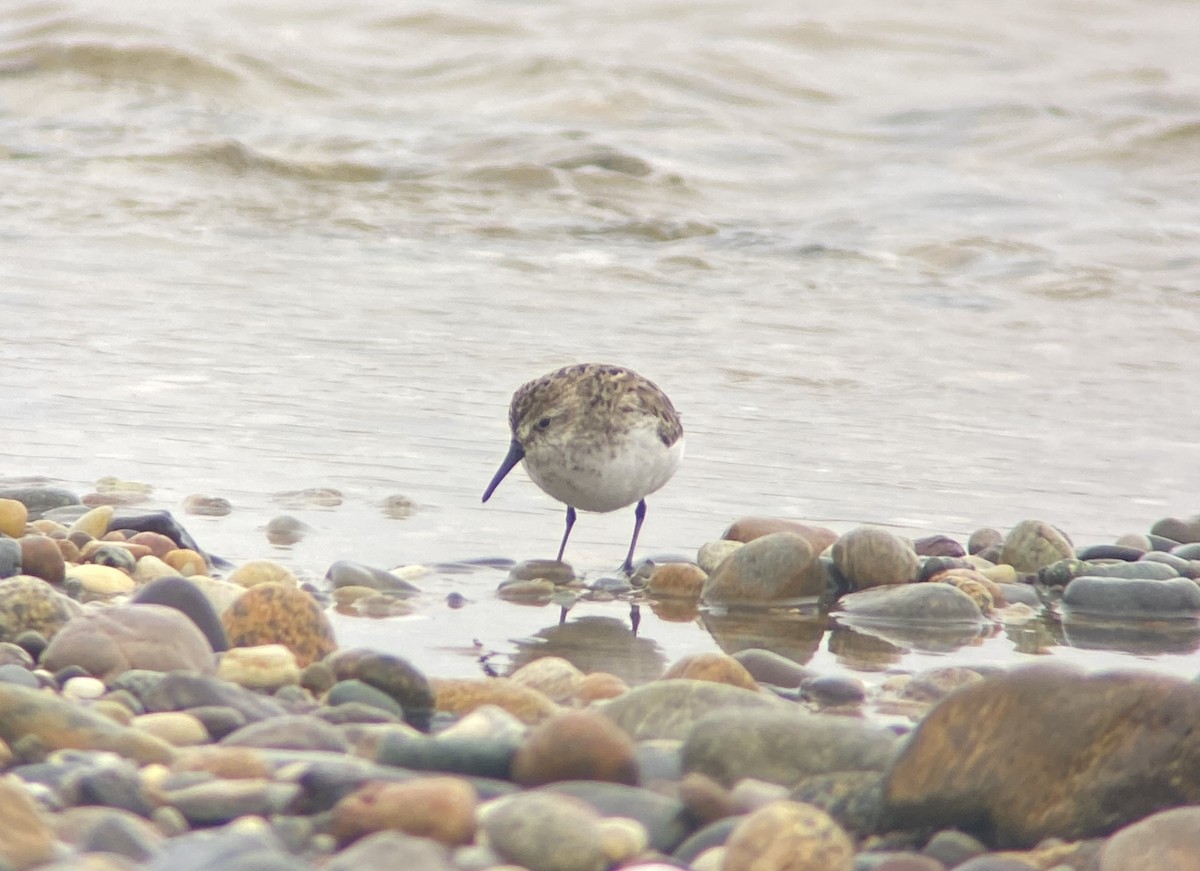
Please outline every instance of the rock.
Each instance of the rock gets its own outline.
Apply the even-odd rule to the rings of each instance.
[[[68,536],[78,532],[83,533],[95,539],[102,539],[110,528],[110,523],[116,511],[112,505],[99,505],[80,516],[68,529]]]
[[[79,499],[74,493],[61,488],[32,486],[34,487],[16,487],[0,489],[0,498],[10,499],[20,502],[26,507],[29,520],[37,520],[47,511],[61,507],[81,504]]]
[[[653,849],[665,853],[674,850],[690,831],[691,821],[687,819],[683,802],[649,789],[609,782],[585,780],[572,780],[553,783],[540,788],[539,792],[570,796],[583,801],[606,818],[623,817],[637,822]]]
[[[1042,665],[1016,669],[958,690],[943,700],[920,723],[888,772],[885,789],[889,825],[897,828],[956,827],[1000,847],[1028,847],[1047,837],[1074,839],[1099,836],[1156,811],[1176,805],[1200,803],[1200,734],[1193,729],[1200,712],[1200,686],[1164,676],[1137,673],[1088,675],[1076,668]]]
[[[736,659],[726,654],[713,652],[689,654],[671,665],[663,675],[663,679],[688,679],[717,682],[750,690],[758,691],[759,687],[747,669]]]
[[[168,536],[152,531],[136,532],[128,539],[128,543],[148,547],[151,554],[160,560],[173,550],[178,549],[178,544]]]
[[[246,816],[266,817],[283,814],[300,792],[299,784],[249,778],[219,779],[171,788],[162,788],[162,800],[181,812],[188,823],[196,827],[223,823]],[[215,867],[239,867],[235,861],[229,865]]]
[[[853,590],[862,590],[880,586],[910,583],[915,580],[920,569],[920,560],[909,542],[889,530],[878,527],[861,526],[841,536],[833,546],[832,555],[834,566],[850,584]]]
[[[290,587],[298,587],[299,583],[290,569],[276,562],[269,560],[252,560],[239,565],[226,579],[231,583],[247,588],[266,583],[273,583],[280,584]]]
[[[1120,829],[1108,839],[1101,852],[1099,871],[1160,871],[1165,868],[1174,871],[1200,871],[1200,807],[1185,807],[1161,811]]]
[[[854,850],[852,841],[829,815],[813,806],[789,801],[776,801],[758,809],[741,820],[732,831],[726,844],[721,871],[851,871],[854,867]]]
[[[14,499],[0,498],[0,535],[5,535],[15,539],[19,538],[24,535],[25,525],[28,519],[28,511],[24,503]]]
[[[639,779],[634,745],[630,737],[609,719],[591,711],[568,711],[551,717],[532,729],[517,751],[512,763],[512,779],[525,788],[565,780],[595,780],[635,785]]]
[[[735,521],[722,535],[722,539],[746,543],[770,534],[781,532],[789,532],[800,536],[808,541],[814,553],[821,554],[837,540],[837,533],[827,528],[812,525],[789,519],[760,516],[745,516]]]
[[[827,774],[810,775],[801,780],[788,796],[791,801],[801,802],[821,809],[834,818],[843,829],[855,835],[864,837],[876,833],[883,807],[882,791],[883,773],[876,771],[840,771]]]
[[[734,652],[733,657],[744,666],[757,683],[763,683],[780,688],[793,689],[800,687],[803,682],[812,677],[814,673],[794,660],[770,650],[758,648],[748,648]]]
[[[56,840],[53,829],[38,808],[37,803],[19,778],[11,777],[0,778],[0,819],[5,822],[0,828],[0,864],[18,871],[47,863],[56,856]]]
[[[211,742],[212,737],[202,721],[192,714],[179,712],[162,712],[141,715],[134,718],[131,725],[141,731],[176,747],[205,745]]]
[[[16,539],[0,537],[0,580],[20,574],[22,570],[21,563],[21,547]]]
[[[74,664],[107,682],[128,669],[146,669],[163,672],[179,669],[211,674],[215,669],[212,648],[194,623],[175,609],[156,605],[122,605],[86,612],[74,618],[59,630],[42,656],[42,665],[53,672]]]
[[[368,835],[339,852],[322,865],[323,871],[394,871],[401,868],[417,871],[458,871],[459,866],[451,862],[449,851],[444,845],[427,838],[419,838],[388,830]]]
[[[973,531],[968,540],[967,549],[968,554],[977,554],[990,548],[1003,546],[1004,537],[998,530],[991,528],[981,528]]]
[[[362,716],[371,717],[373,721],[399,722],[404,716],[404,711],[401,705],[385,692],[357,679],[336,682],[322,700],[326,706],[340,708],[349,705],[360,711],[364,707],[370,710],[361,711]],[[317,712],[326,718],[347,716],[343,710],[335,714]],[[382,713],[390,716],[380,717]]]
[[[138,730],[123,726],[87,708],[42,691],[9,684],[0,684],[0,739],[11,746],[20,741],[34,741],[47,751],[71,748],[85,750],[106,750],[144,763],[169,763],[175,754],[169,745]]]
[[[1085,561],[1106,560],[1137,561],[1145,554],[1149,548],[1124,546],[1113,544],[1097,544],[1076,548],[1075,555],[1078,559]]]
[[[629,691],[629,685],[617,676],[603,672],[594,672],[585,676],[580,683],[575,694],[576,701],[582,705],[587,706],[594,702],[615,698]]]
[[[1150,531],[1151,535],[1160,536],[1184,544],[1200,542],[1200,515],[1195,515],[1189,518],[1183,519],[1169,517],[1158,520],[1152,526]]]
[[[816,598],[824,594],[826,583],[825,572],[812,546],[805,538],[790,532],[779,532],[758,538],[735,551],[720,564],[708,578],[702,589],[702,599],[710,604],[763,603],[782,604],[805,598]]]
[[[535,581],[548,581],[557,587],[570,584],[577,580],[573,568],[568,564],[559,560],[539,559],[533,559],[519,562],[510,569],[507,580],[512,582]]]
[[[964,592],[948,584],[921,583],[901,586],[889,586],[860,591],[842,596],[837,605],[839,622],[847,622],[851,625],[864,624],[927,623],[942,626],[949,624],[981,624],[984,617],[975,601]]]
[[[185,498],[183,505],[184,513],[202,516],[226,516],[232,512],[232,505],[229,500],[222,497],[194,494]]]
[[[152,861],[141,867],[138,871],[211,871],[216,868],[225,871],[314,871],[312,864],[287,851],[277,837],[264,823],[187,833],[168,840],[161,851]],[[192,802],[199,805],[208,796],[200,796]]]
[[[39,535],[29,535],[18,539],[21,555],[21,567],[24,574],[40,578],[51,584],[61,585],[65,577],[65,561],[61,550],[55,540]]]
[[[78,583],[89,598],[100,598],[105,599],[132,592],[136,585],[132,577],[118,569],[107,565],[85,564],[70,568],[66,574],[66,580]]]
[[[954,558],[963,557],[967,552],[960,543],[946,535],[938,534],[920,538],[913,542],[913,548],[920,557],[947,557]]]
[[[150,554],[139,559],[134,571],[134,578],[139,584],[144,585],[163,578],[172,577],[182,578],[182,576],[177,570],[171,567],[154,555]]]
[[[221,741],[222,746],[248,747],[263,749],[282,749],[304,751],[322,751],[345,754],[351,748],[340,730],[316,717],[303,714],[286,714],[250,723],[223,737]]]
[[[651,739],[681,739],[687,736],[697,721],[713,710],[724,709],[748,715],[752,709],[778,709],[793,711],[795,707],[773,695],[706,681],[686,680],[659,680],[633,689],[619,697],[598,706],[599,712],[611,719],[636,741]]]
[[[406,519],[416,513],[418,506],[415,500],[402,494],[393,494],[383,499],[379,504],[380,511],[385,517],[398,520]]]
[[[558,711],[558,706],[541,693],[505,678],[481,679],[437,679],[430,681],[436,696],[436,710],[461,716],[485,704],[496,705],[512,714],[526,724],[534,724],[548,718]]]
[[[137,862],[147,861],[156,854],[164,842],[164,836],[145,819],[135,813],[107,807],[83,806],[69,808],[56,815],[55,825],[59,835],[81,853],[103,853],[121,857]],[[93,871],[93,866],[80,864],[79,871]],[[57,865],[47,866],[47,871],[54,869],[67,870]],[[129,866],[114,864],[112,871]]]
[[[265,530],[268,541],[276,547],[288,547],[301,541],[313,529],[310,525],[290,515],[285,514],[274,517],[268,522]]]
[[[510,675],[510,679],[516,683],[539,691],[558,704],[565,704],[573,699],[586,676],[576,666],[564,658],[555,656],[544,656],[524,665]]]
[[[80,611],[79,605],[58,592],[41,578],[23,575],[0,580],[0,640],[14,640],[23,633],[36,632],[47,638],[52,637]]]
[[[729,788],[745,777],[792,787],[806,776],[841,771],[882,771],[894,755],[897,736],[889,730],[852,719],[815,715],[794,708],[790,710],[715,711],[699,720],[685,738],[682,753],[684,772],[701,772]]]
[[[415,836],[431,838],[450,847],[471,843],[475,834],[476,793],[468,781],[458,777],[429,777],[405,783],[370,782],[340,800],[332,810],[332,833],[342,845],[378,831],[393,830]]]
[[[1060,560],[1074,558],[1074,551],[1072,545],[1063,534],[1049,524],[1033,520],[1023,520],[1011,529],[1004,542],[1000,561],[1012,566],[1018,571],[1026,573],[1035,572]]]
[[[218,678],[249,689],[273,692],[286,685],[299,683],[300,669],[292,651],[280,643],[249,647],[240,647],[229,650],[221,658],[217,671]]]
[[[1178,577],[1168,580],[1129,579],[1122,578],[1082,576],[1072,580],[1065,589],[1061,603],[1062,612],[1073,615],[1120,620],[1169,619],[1191,619],[1200,613],[1200,586],[1188,579]]]
[[[264,644],[283,644],[292,651],[301,668],[320,659],[337,648],[332,625],[319,604],[306,592],[273,581],[252,586],[221,617],[231,646],[254,646]]]
[[[188,617],[205,636],[213,650],[217,652],[225,651],[229,647],[224,628],[216,611],[208,598],[196,583],[181,576],[172,574],[146,583],[137,590],[131,600],[132,604],[155,604],[174,608]],[[139,565],[155,558],[146,557],[139,561]]]
[[[697,553],[697,565],[707,574],[711,574],[722,561],[734,552],[744,546],[742,542],[720,539],[703,544]]]
[[[1165,580],[1180,577],[1180,573],[1178,569],[1164,562],[1153,560],[1137,560],[1139,561],[1102,564],[1089,564],[1085,576],[1132,579]]]
[[[180,548],[169,551],[162,559],[166,564],[184,576],[205,575],[207,571],[207,563],[203,555],[194,550],[186,548]]]
[[[699,598],[708,576],[699,566],[688,563],[666,563],[655,567],[646,583],[646,592],[653,596],[672,597]]]
[[[492,849],[505,860],[533,871],[602,871],[608,864],[599,815],[584,803],[570,797],[533,790],[502,798],[482,808],[482,824]]]
[[[801,696],[805,700],[815,702],[823,707],[861,704],[866,699],[866,687],[860,678],[841,675],[819,675],[805,680],[800,684]]]
[[[435,692],[427,677],[406,660],[397,656],[364,649],[347,649],[338,651],[326,660],[337,680],[357,679],[384,692],[401,706],[406,721],[418,729],[426,729],[435,707]]]
[[[421,593],[420,588],[408,581],[390,572],[350,560],[340,560],[331,564],[325,576],[335,589],[352,586],[358,586],[402,596],[412,596]]]

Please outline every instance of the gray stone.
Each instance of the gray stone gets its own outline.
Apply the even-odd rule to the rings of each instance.
[[[697,721],[714,710],[728,709],[746,712],[755,709],[772,709],[795,710],[794,706],[769,693],[756,692],[727,685],[705,681],[682,679],[657,680],[633,689],[614,699],[597,706],[601,713],[610,718],[636,741],[648,739],[684,739]]]
[[[1131,578],[1082,576],[1075,579],[1065,588],[1061,604],[1064,613],[1121,620],[1191,618],[1200,613],[1200,586],[1188,579],[1151,580]]]

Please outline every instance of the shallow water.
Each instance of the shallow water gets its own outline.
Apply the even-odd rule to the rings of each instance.
[[[685,418],[688,457],[675,480],[652,498],[641,552],[689,554],[742,513],[782,514],[844,530],[869,521],[917,534],[1048,519],[1085,543],[1145,529],[1160,515],[1195,513],[1200,484],[1200,412],[1195,401],[1200,316],[1200,63],[1182,0],[989,4],[906,6],[864,1],[799,11],[792,3],[541,3],[217,2],[178,8],[126,0],[105,4],[16,1],[0,17],[0,398],[6,410],[0,476],[44,475],[80,488],[106,474],[153,484],[155,504],[175,509],[194,492],[228,497],[236,511],[224,520],[184,519],[205,546],[234,560],[272,555],[313,576],[341,556],[381,565],[554,554],[562,510],[517,472],[485,507],[478,498],[505,450],[507,397],[520,382],[574,359],[630,364],[666,388]],[[407,653],[439,674],[478,670],[472,641],[506,656],[556,621],[557,611],[496,604],[494,571],[434,579],[417,617],[338,621],[343,643],[372,643]],[[582,515],[567,556],[593,578],[620,563],[633,517]],[[701,627],[648,617],[641,630],[659,661],[716,645]],[[315,527],[295,548],[271,549],[261,527],[285,511]],[[315,486],[341,490],[341,506],[296,508],[271,494]],[[1004,634],[953,655],[1009,661],[1024,654]],[[1054,648],[1054,655],[1192,670],[1170,654],[1138,659]],[[417,501],[412,518],[387,519],[377,503],[395,493]],[[586,605],[571,613],[620,620],[623,606]],[[454,612],[435,604],[452,588],[475,603]],[[813,664],[841,668],[823,639]]]

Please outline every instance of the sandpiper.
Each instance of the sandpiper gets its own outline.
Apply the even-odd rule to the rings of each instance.
[[[522,460],[529,477],[547,494],[567,505],[566,527],[557,557],[561,561],[578,510],[606,513],[636,503],[634,532],[622,570],[631,575],[633,556],[646,511],[645,497],[663,487],[678,468],[685,444],[679,416],[667,395],[652,382],[629,369],[607,364],[576,364],[555,371],[522,385],[513,395],[508,416],[512,435],[510,450],[482,496],[485,503],[505,476]]]

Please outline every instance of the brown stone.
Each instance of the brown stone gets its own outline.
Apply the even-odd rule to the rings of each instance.
[[[1200,803],[1200,733],[1194,727],[1200,716],[1200,686],[1167,676],[1142,673],[1086,675],[1081,669],[1049,664],[1020,668],[958,689],[930,711],[906,743],[884,781],[888,823],[899,828],[957,827],[1001,847],[1029,847],[1048,837],[1075,839],[1099,836],[1156,811],[1178,805]]]
[[[646,584],[646,592],[655,596],[699,598],[708,575],[696,565],[688,563],[666,563],[655,567]]]
[[[0,820],[4,821],[0,828],[0,865],[20,871],[50,862],[56,854],[56,838],[49,822],[39,809],[37,803],[19,778],[13,777],[0,778]]]
[[[799,535],[808,541],[815,553],[820,554],[837,540],[837,533],[827,528],[812,525],[791,519],[753,515],[742,517],[732,523],[722,535],[723,539],[746,543],[763,536],[779,532],[789,532]]]
[[[537,690],[559,704],[566,703],[573,699],[584,677],[583,673],[565,658],[554,656],[545,656],[527,663],[509,676],[515,683]]]
[[[228,577],[229,582],[245,587],[251,587],[266,583],[276,583],[291,587],[297,587],[298,583],[294,575],[287,567],[270,560],[251,560],[237,567]]]
[[[49,639],[80,611],[79,605],[57,591],[42,579],[26,575],[19,575],[0,581],[0,641],[12,641],[25,631],[34,631]]]
[[[824,594],[826,576],[817,554],[808,540],[792,532],[779,532],[760,537],[733,552],[716,568],[703,587],[702,598],[711,604],[764,603],[819,597]]]
[[[688,772],[679,782],[678,789],[679,797],[687,809],[690,816],[702,825],[737,814],[739,810],[729,790],[713,778],[698,772]]]
[[[637,785],[638,769],[633,740],[609,719],[591,711],[568,711],[553,716],[532,729],[518,749],[512,764],[512,780],[526,787],[567,780],[592,780]]]
[[[535,724],[558,712],[558,706],[541,692],[521,685],[505,678],[480,678],[476,679],[431,679],[431,684],[436,694],[436,710],[462,716],[483,705],[494,704],[509,712],[526,724]]]
[[[171,551],[178,549],[178,545],[169,537],[159,533],[148,531],[143,531],[135,534],[128,539],[128,543],[142,546],[148,548],[150,553],[161,560]]]
[[[910,583],[916,579],[920,568],[920,561],[909,542],[889,530],[871,526],[861,526],[841,536],[832,548],[832,558],[835,565],[854,590],[862,590],[880,586]]]
[[[733,830],[726,843],[722,871],[852,871],[854,864],[854,849],[852,840],[829,815],[814,806],[790,801],[775,801],[746,816]]]
[[[474,838],[477,797],[474,789],[466,779],[455,777],[428,777],[408,782],[370,782],[341,799],[332,810],[332,832],[340,844],[346,844],[370,833],[386,830],[397,830],[413,836],[431,838],[449,846],[459,846],[471,843]]]
[[[263,583],[251,588],[223,613],[222,620],[231,646],[254,646],[266,644],[282,644],[291,650],[301,668],[330,654],[337,646],[332,625],[321,607],[311,595],[299,589],[276,583]]]
[[[18,542],[21,552],[22,570],[24,574],[40,578],[51,584],[61,585],[65,576],[65,564],[62,552],[54,540],[40,535],[30,535],[21,537]]]
[[[687,655],[678,660],[661,676],[665,679],[678,678],[701,680],[721,683],[757,691],[759,686],[746,668],[737,660],[726,654],[715,652],[704,652]]]
[[[195,771],[206,772],[222,779],[270,779],[274,770],[264,754],[259,748],[218,745],[208,745],[183,749],[172,766],[175,771]]]
[[[1200,542],[1200,514],[1184,519],[1171,517],[1163,518],[1153,524],[1151,528],[1151,534],[1161,536],[1182,543],[1189,543]]]
[[[1200,807],[1184,807],[1159,812],[1119,830],[1108,839],[1100,854],[1100,871],[1200,871]]]

